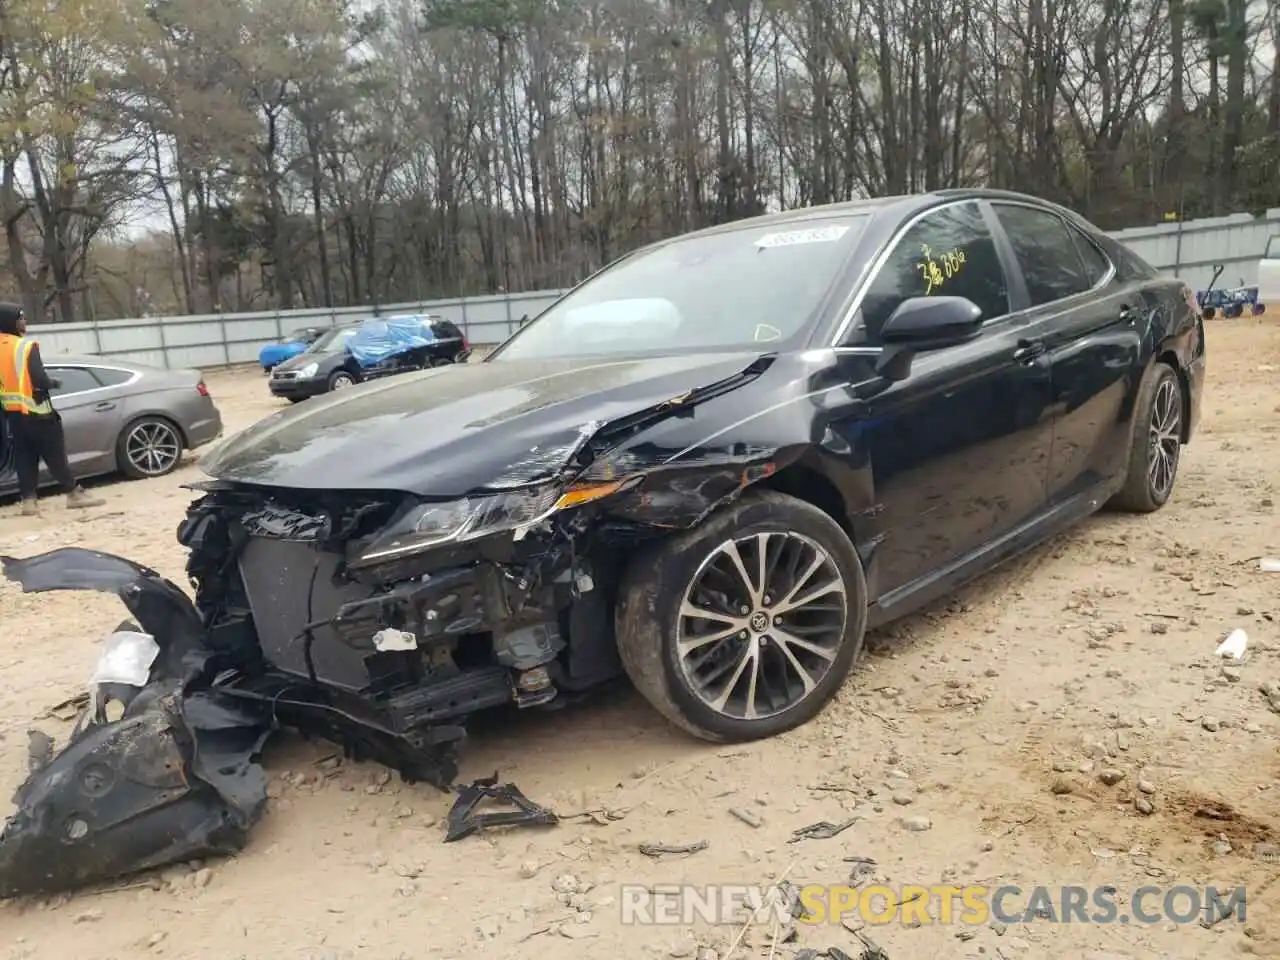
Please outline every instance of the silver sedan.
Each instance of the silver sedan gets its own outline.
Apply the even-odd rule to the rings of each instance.
[[[70,464],[77,479],[118,472],[135,479],[163,476],[177,467],[183,451],[206,445],[222,435],[222,420],[198,369],[168,370],[101,357],[52,354],[43,357],[47,372],[62,384],[52,392],[54,406],[62,418]],[[17,483],[6,433],[0,429],[0,495],[16,492]],[[41,485],[51,482],[42,463]]]

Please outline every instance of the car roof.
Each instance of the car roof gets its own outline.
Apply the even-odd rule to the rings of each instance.
[[[1079,220],[1078,215],[1042,198],[1012,191],[978,188],[950,188],[929,192],[874,198],[862,198],[771,213],[749,218],[735,220],[661,240],[649,246],[658,247],[678,239],[803,223],[808,221],[833,217],[869,214],[882,222],[887,219],[896,222],[918,211],[943,203],[962,199],[1015,200],[1064,212]]]
[[[130,372],[144,373],[167,372],[162,368],[138,363],[117,358],[86,354],[56,353],[42,354],[42,362],[47,366],[87,366],[110,367]]]

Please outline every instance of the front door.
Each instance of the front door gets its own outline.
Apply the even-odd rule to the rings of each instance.
[[[1141,370],[1142,322],[1149,307],[1139,289],[1116,280],[1110,260],[1082,233],[1049,209],[1001,201],[992,206],[1007,236],[1025,281],[1033,321],[1042,329],[1052,368],[1053,440],[1048,473],[1048,500],[1053,505],[1098,487],[1127,470],[1130,431],[1122,410],[1133,370]]]
[[[984,210],[975,200],[945,206],[924,216],[905,233],[878,272],[862,302],[860,341],[876,345],[878,330],[905,298],[933,294],[966,296],[983,310],[984,329],[973,342],[916,356],[910,375],[867,400],[865,412],[847,426],[858,433],[857,445],[869,458],[873,480],[875,548],[867,569],[872,595],[891,607],[891,593],[933,575],[1013,530],[1044,508],[1051,433],[1049,414],[1051,380],[1047,358],[1034,344],[1036,331],[1024,312],[1021,288],[1011,291],[1003,258]]]
[[[48,375],[60,381],[60,386],[51,391],[54,406],[61,417],[69,461],[74,475],[84,476],[110,470],[114,462],[114,446],[118,436],[122,411],[114,397],[115,391],[104,387],[88,367],[47,365]],[[42,463],[42,478],[48,477]]]

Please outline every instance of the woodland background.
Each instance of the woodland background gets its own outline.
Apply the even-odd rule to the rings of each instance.
[[[33,322],[389,302],[567,286],[630,248],[682,231],[775,209],[973,184],[1021,190],[1067,204],[1107,229],[1280,205],[1280,3],[1275,0],[390,0],[0,0],[0,291],[24,300]]]

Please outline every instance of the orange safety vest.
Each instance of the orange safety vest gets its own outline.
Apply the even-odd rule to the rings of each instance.
[[[31,415],[52,414],[52,404],[47,400],[38,402],[35,397],[28,364],[32,347],[36,345],[36,340],[14,336],[10,334],[0,334],[0,407],[4,412]]]

